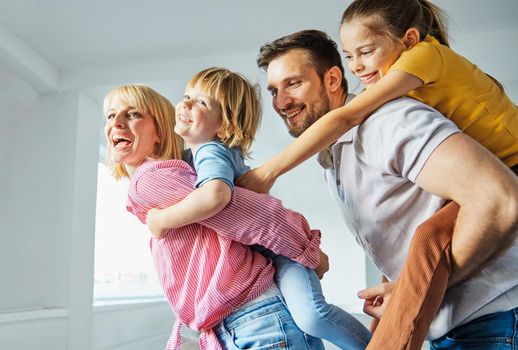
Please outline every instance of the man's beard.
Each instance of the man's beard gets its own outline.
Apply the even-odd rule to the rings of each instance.
[[[282,117],[288,129],[289,134],[293,137],[297,138],[308,128],[321,117],[325,114],[330,110],[328,97],[323,88],[319,93],[319,104],[314,104],[310,106],[306,105],[306,109],[305,111],[306,115],[301,125],[296,125],[290,126],[286,117]]]

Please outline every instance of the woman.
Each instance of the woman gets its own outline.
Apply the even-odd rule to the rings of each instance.
[[[177,319],[166,349],[178,349],[182,346],[179,331],[182,323],[199,332],[201,349],[225,349],[275,346],[290,349],[323,349],[321,341],[305,336],[296,326],[284,305],[279,291],[273,282],[274,270],[270,261],[259,253],[251,250],[247,245],[260,244],[278,254],[286,256],[310,268],[315,268],[319,262],[320,231],[310,229],[304,217],[283,207],[279,201],[267,195],[257,194],[237,188],[231,201],[221,213],[199,224],[188,225],[168,232],[163,239],[152,238],[150,245],[156,269],[167,299]],[[193,190],[196,175],[191,167],[180,159],[183,153],[182,140],[174,134],[174,109],[170,102],[151,88],[141,85],[132,84],[115,88],[105,97],[104,110],[106,118],[105,134],[108,142],[108,163],[116,179],[127,177],[131,180],[126,207],[144,223],[148,209],[169,206],[179,201]],[[260,213],[270,219],[268,230],[251,214]]]

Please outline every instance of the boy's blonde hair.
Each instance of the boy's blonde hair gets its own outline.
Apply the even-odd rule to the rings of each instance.
[[[175,124],[175,111],[173,106],[170,101],[151,88],[147,86],[139,84],[128,84],[114,88],[106,95],[103,105],[103,112],[106,115],[113,100],[117,98],[123,103],[134,108],[141,113],[149,113],[153,118],[154,124],[161,142],[156,144],[155,151],[153,155],[154,159],[164,160],[171,159],[182,159],[183,151],[183,140],[173,132]],[[110,153],[110,147],[107,147],[106,165],[110,168],[115,179],[126,178],[130,177],[124,165],[119,163],[113,163]]]
[[[210,67],[199,72],[187,83],[187,87],[200,89],[220,104],[222,112],[222,125],[218,133],[219,139],[229,147],[235,147],[239,149],[245,157],[248,157],[250,147],[260,124],[261,108],[261,102],[258,88],[250,83],[243,75],[236,73],[224,68]]]

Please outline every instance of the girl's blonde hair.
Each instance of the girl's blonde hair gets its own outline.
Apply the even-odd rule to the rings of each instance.
[[[249,150],[254,138],[260,124],[261,108],[261,102],[258,88],[250,83],[243,75],[236,73],[224,68],[211,67],[198,72],[187,84],[187,88],[195,88],[199,89],[218,102],[221,107],[222,113],[222,125],[218,133],[218,138],[229,147],[235,147],[239,149],[245,157],[249,157]]]
[[[138,112],[150,114],[153,118],[155,126],[160,142],[156,144],[153,159],[165,160],[170,159],[182,159],[183,151],[183,140],[173,132],[175,124],[175,111],[173,106],[170,101],[151,88],[147,86],[139,84],[127,84],[112,89],[106,96],[104,100],[103,107],[104,114],[107,114],[113,100],[117,98],[124,104],[135,108]],[[128,178],[129,176],[124,164],[114,163],[110,154],[110,147],[107,147],[106,165],[110,168],[115,179]]]

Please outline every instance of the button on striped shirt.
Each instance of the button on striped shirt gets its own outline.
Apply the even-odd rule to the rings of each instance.
[[[179,330],[182,323],[192,329],[200,332],[200,345],[202,349],[221,349],[212,328],[241,305],[257,297],[267,289],[273,281],[274,269],[270,261],[258,253],[251,250],[247,245],[260,244],[278,253],[313,269],[319,262],[320,231],[311,229],[303,216],[282,206],[280,201],[268,195],[256,193],[237,187],[229,204],[218,214],[199,223],[170,230],[163,239],[151,239],[151,250],[158,276],[169,304],[177,319],[166,349],[181,349]],[[131,180],[126,208],[145,224],[147,211],[151,208],[164,208],[176,203],[192,192],[196,178],[194,170],[185,162],[177,160],[148,161],[138,168]]]

